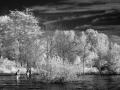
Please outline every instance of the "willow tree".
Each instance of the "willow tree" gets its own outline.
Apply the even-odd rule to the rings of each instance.
[[[89,49],[88,51],[89,47],[90,40],[89,39],[89,35],[86,34],[86,32],[81,32],[79,37],[78,38],[78,43],[76,48],[78,56],[82,57],[83,71],[83,75],[84,73],[85,69],[84,71],[85,67],[86,58],[89,54]]]
[[[108,61],[106,57],[108,55],[109,45],[109,41],[107,35],[106,35],[102,33],[97,33],[99,32],[92,30],[94,29],[90,29],[86,31],[89,37],[89,41],[91,42],[93,51],[96,53],[97,53],[97,54],[99,58],[95,61],[95,65],[93,66],[97,67],[97,68],[100,72],[101,74],[101,67],[105,65]]]
[[[74,47],[76,46],[75,37],[75,32],[73,31],[56,31],[55,34],[54,39],[55,37],[54,42],[55,40],[54,50],[59,57],[60,55],[60,57],[64,59],[62,60],[66,60],[66,59],[70,61],[68,62],[74,62],[75,53],[74,52]]]
[[[38,25],[38,21],[33,14],[33,13],[30,12],[29,9],[26,9],[26,10],[22,12],[20,11],[11,11],[9,15],[7,16],[8,20],[7,18],[4,22],[0,23],[2,27],[1,27],[4,32],[5,33],[4,38],[8,39],[12,39],[13,43],[12,44],[14,45],[12,45],[15,50],[16,55],[17,57],[17,61],[26,63],[27,64],[27,68],[29,68],[34,62],[34,60],[33,60],[31,51],[33,46],[33,42],[37,39],[38,39],[41,34],[42,36],[42,32],[40,31],[40,27]]]
[[[111,48],[108,53],[108,57],[107,55],[109,62],[108,61],[109,68],[109,72],[114,74],[115,73],[119,74],[120,72],[120,45],[119,45],[115,43],[111,43]]]
[[[11,22],[10,16],[9,18],[6,14],[5,16],[1,16],[0,19],[0,51],[2,56],[4,56],[5,52],[10,48],[11,48],[12,42],[13,41],[12,38],[8,38],[9,34],[7,36],[8,27],[8,23]]]

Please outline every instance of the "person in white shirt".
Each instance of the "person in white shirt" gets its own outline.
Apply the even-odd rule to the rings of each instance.
[[[20,75],[20,71],[19,69],[16,73],[16,77],[18,83],[19,81]]]
[[[26,74],[29,79],[31,76],[31,70],[27,70]]]

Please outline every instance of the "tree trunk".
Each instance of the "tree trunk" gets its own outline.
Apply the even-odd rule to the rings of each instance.
[[[83,75],[84,73],[84,67],[85,55],[85,50],[86,46],[85,44],[84,50],[83,61]]]

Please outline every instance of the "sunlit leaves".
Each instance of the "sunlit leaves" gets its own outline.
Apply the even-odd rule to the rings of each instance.
[[[0,17],[0,26],[2,34],[1,34],[3,45],[3,46],[7,48],[9,47],[5,45],[7,45],[11,46],[14,50],[15,56],[19,56],[17,57],[20,61],[25,59],[25,62],[29,62],[34,59],[30,57],[32,57],[33,56],[31,50],[33,46],[33,44],[32,43],[42,35],[42,31],[41,33],[40,28],[38,25],[38,21],[31,12],[30,12],[26,10],[22,12],[20,11],[15,10],[17,11],[11,11],[9,15],[4,16]]]

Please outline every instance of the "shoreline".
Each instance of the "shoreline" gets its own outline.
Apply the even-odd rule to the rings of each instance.
[[[120,75],[120,74],[114,74],[116,73],[111,74],[103,73],[104,74],[94,73],[87,73],[83,74],[77,74],[78,78],[79,76],[90,75],[95,75],[108,76],[116,75]],[[0,73],[0,76],[15,76],[17,74],[15,73]],[[35,74],[30,74],[33,75],[41,75],[37,73]],[[26,75],[26,73],[24,74],[20,74],[22,75]]]
[[[45,79],[45,77],[41,77],[40,74],[32,74],[30,78],[29,76],[29,78],[27,76],[26,74],[22,74],[21,73],[20,78],[27,77],[28,79],[24,79],[27,80],[31,80],[33,82],[37,82],[47,84],[57,84],[72,83],[81,81],[80,77],[81,78],[85,77],[83,76],[88,77],[86,76],[90,77],[88,76],[92,77],[90,76],[101,77],[106,77],[119,76],[120,74],[102,74],[96,73],[92,74],[94,73],[88,73],[90,74],[87,73],[85,74],[77,75],[77,78],[72,79],[71,77],[71,79],[67,79],[64,77],[51,79],[46,77]],[[14,73],[0,73],[0,77],[7,77],[5,78],[9,77],[7,78],[16,77],[16,74]]]

